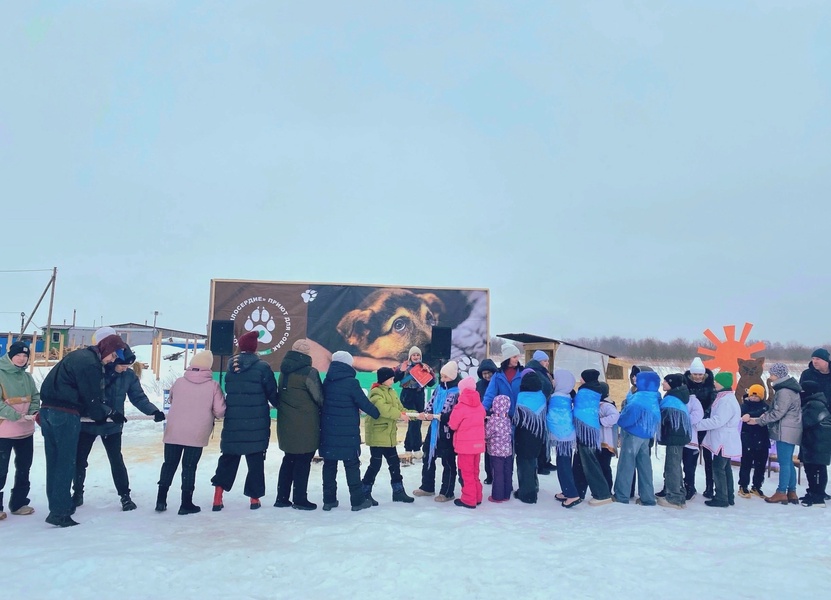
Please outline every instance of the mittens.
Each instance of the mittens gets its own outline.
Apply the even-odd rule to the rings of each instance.
[[[153,415],[154,419],[154,422],[161,422],[165,420],[165,414],[161,411],[157,410]]]

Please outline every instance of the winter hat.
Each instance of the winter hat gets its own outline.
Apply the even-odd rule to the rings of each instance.
[[[691,374],[706,374],[706,368],[702,361],[700,357],[695,357],[692,361],[690,365],[689,370]]]
[[[509,411],[511,402],[510,397],[504,394],[500,394],[495,397],[492,403],[491,411],[493,415],[505,415]]]
[[[773,375],[779,379],[783,379],[789,376],[789,372],[787,367],[784,363],[779,362],[772,364],[769,370],[771,375]]]
[[[581,378],[585,384],[586,383],[594,382],[599,380],[600,372],[595,369],[588,369],[581,372]]]
[[[663,380],[667,382],[671,389],[677,388],[684,384],[684,375],[680,373],[672,373],[665,376]]]
[[[502,344],[501,351],[502,359],[506,360],[513,357],[520,356],[520,351],[515,345],[510,343]]]
[[[252,331],[249,331],[238,338],[238,346],[240,351],[253,353],[257,351],[259,334],[256,330]]]
[[[720,385],[725,389],[732,389],[734,378],[733,374],[729,372],[721,371],[714,376],[714,381]]]
[[[765,391],[762,385],[757,384],[753,384],[748,388],[747,393],[749,395],[755,395],[763,400],[765,397]]]
[[[193,368],[208,370],[212,369],[214,357],[210,350],[206,350],[196,353],[192,358],[190,366]]]
[[[604,382],[600,382],[599,388],[600,387],[601,400],[608,398],[610,393],[610,389],[608,384]]]
[[[439,374],[446,376],[449,380],[454,380],[458,375],[458,364],[454,361],[450,361],[442,367]]]
[[[302,338],[294,342],[292,346],[292,350],[306,355],[310,355],[311,350],[311,346],[308,339]]]
[[[18,341],[10,345],[8,351],[9,360],[10,359],[19,354],[24,354],[29,358],[30,352],[29,347],[22,342]]]
[[[412,356],[413,354],[417,354],[422,355],[422,351],[419,347],[414,345],[409,350],[408,354],[408,358]]]
[[[459,387],[460,392],[466,390],[476,390],[476,385],[475,378],[469,376],[463,378],[459,383],[458,387]]]
[[[636,377],[636,387],[639,392],[657,392],[660,386],[660,378],[658,374],[653,371],[641,371]]]
[[[349,366],[353,366],[353,356],[349,352],[343,351],[336,351],[332,356],[332,362],[340,362],[345,364]]]
[[[377,370],[377,383],[382,384],[394,376],[394,369],[387,367],[382,367]]]
[[[818,382],[811,380],[807,380],[800,384],[802,388],[801,397],[805,398],[823,390]]]
[[[550,361],[550,359],[547,353],[541,350],[537,350],[532,354],[532,359],[539,362]]]
[[[96,344],[102,357],[106,357],[115,352],[118,359],[124,360],[124,350],[126,346],[125,342],[116,334],[112,334],[104,337]],[[109,329],[113,331],[112,328],[101,328],[104,329]]]
[[[136,360],[136,356],[129,346],[125,343],[125,347],[121,355],[117,356],[116,361],[115,359],[114,364],[119,365],[132,365]]]
[[[527,391],[534,392],[542,390],[542,381],[539,375],[532,369],[526,369],[522,371],[521,376],[520,391]]]
[[[92,344],[97,344],[104,340],[107,337],[111,336],[118,335],[115,329],[109,326],[105,326],[100,328],[95,331],[92,337]]]
[[[650,372],[654,370],[651,367],[643,365],[633,365],[630,371],[630,377],[629,375],[630,382],[632,378],[637,376],[637,374],[643,371],[648,371]]]
[[[831,356],[827,350],[823,348],[818,348],[812,353],[811,358],[819,358],[824,361],[831,363]]]

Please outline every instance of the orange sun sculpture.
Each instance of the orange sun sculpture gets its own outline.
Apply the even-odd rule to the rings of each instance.
[[[763,351],[765,347],[763,341],[745,345],[753,325],[746,322],[743,327],[739,341],[735,339],[735,325],[724,326],[725,340],[721,341],[709,328],[703,333],[715,346],[715,350],[702,347],[697,348],[699,354],[712,357],[703,361],[705,366],[713,371],[717,369],[735,374],[738,370],[738,359],[750,359],[753,354]]]

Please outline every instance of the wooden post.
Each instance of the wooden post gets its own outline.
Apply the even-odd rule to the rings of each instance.
[[[33,333],[30,356],[29,367],[29,373],[31,374],[33,371],[34,364],[36,360],[37,355],[36,348],[37,336],[37,332]]]
[[[186,371],[188,364],[188,359],[189,339],[185,337],[184,358],[184,368]]]
[[[46,339],[45,337],[44,344],[45,355],[48,365],[48,362],[51,357],[51,323],[53,312],[56,278],[57,268],[53,267],[52,277],[50,281],[51,288],[49,306],[47,316]]]
[[[58,361],[62,360],[64,352],[64,335],[62,334],[61,333],[60,338],[58,353]]]
[[[161,352],[162,338],[160,332],[157,337],[157,345],[156,362],[155,371],[156,381],[160,381],[160,374],[161,356],[162,350]]]

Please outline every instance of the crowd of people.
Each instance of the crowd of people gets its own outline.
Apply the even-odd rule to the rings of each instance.
[[[412,503],[419,496],[473,510],[486,499],[479,466],[484,462],[488,502],[538,502],[540,476],[555,471],[561,488],[555,499],[567,510],[587,501],[593,507],[616,502],[681,509],[698,494],[695,475],[700,461],[704,464],[706,506],[724,508],[735,505],[735,496],[809,507],[825,507],[828,465],[831,461],[831,355],[818,348],[797,381],[782,362],[769,367],[773,397],[767,402],[764,387],[753,384],[738,401],[731,372],[712,372],[696,357],[686,372],[660,376],[647,366],[634,366],[630,374],[631,387],[618,410],[599,371],[587,368],[578,379],[566,369],[549,370],[549,356],[538,350],[524,368],[516,345],[503,344],[501,364],[485,359],[474,376],[463,377],[452,360],[436,373],[423,362],[420,348],[410,348],[408,359],[396,368],[380,367],[367,397],[360,386],[350,353],[336,351],[324,379],[312,365],[309,342],[298,339],[283,358],[278,375],[257,355],[257,331],[238,337],[239,352],[230,361],[223,389],[212,376],[213,355],[207,350],[197,353],[183,376],[172,385],[167,416],[147,398],[133,369],[136,356],[111,327],[97,330],[93,345],[69,354],[49,371],[39,391],[27,369],[30,348],[16,341],[0,361],[0,520],[7,518],[2,498],[13,450],[15,474],[8,505],[12,515],[32,515],[29,496],[35,424],[41,425],[46,459],[47,523],[60,527],[78,525],[72,516],[83,503],[87,460],[96,438],[101,436],[123,511],[135,510],[121,448],[125,399],[158,422],[167,419],[155,511],[166,512],[168,493],[181,464],[180,516],[202,511],[193,501],[198,464],[217,419],[223,419],[219,458],[211,482],[214,488],[212,511],[224,509],[224,494],[232,490],[242,456],[248,465],[243,490],[251,509],[259,509],[266,492],[265,459],[270,437],[270,407],[278,409],[277,436],[282,456],[274,507],[315,510],[307,492],[314,453],[322,458],[323,511],[338,508],[337,463],[343,464],[352,512],[379,505],[373,491],[384,462],[388,468],[392,502]],[[398,448],[398,423],[407,422],[404,448],[409,458],[422,458],[421,484],[409,495],[404,487]],[[761,489],[773,439],[780,475],[776,492],[767,497]],[[654,492],[652,455],[655,443],[665,447],[662,490]],[[794,457],[797,448],[809,484],[805,496],[797,497]],[[361,421],[369,456],[361,476]],[[733,460],[740,460],[738,491],[733,482]],[[437,489],[437,466],[442,470]]]

